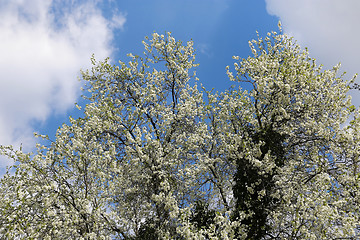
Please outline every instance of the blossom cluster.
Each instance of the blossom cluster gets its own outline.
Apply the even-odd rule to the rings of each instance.
[[[227,67],[228,78],[236,84],[227,91],[220,93],[202,89],[195,74],[195,51],[191,41],[185,44],[174,39],[170,33],[163,35],[155,33],[144,41],[145,52],[142,57],[129,54],[130,61],[112,65],[109,59],[99,62],[92,58],[93,68],[82,72],[82,79],[85,83],[84,98],[89,102],[84,109],[84,116],[77,119],[70,118],[70,123],[60,127],[54,141],[42,136],[50,145],[37,145],[37,153],[27,153],[4,146],[0,147],[1,152],[16,162],[0,180],[0,239],[227,239],[339,239],[359,236],[360,178],[359,168],[360,128],[360,112],[352,104],[348,92],[355,80],[345,80],[338,73],[339,65],[330,70],[324,70],[288,36],[281,33],[271,32],[266,37],[251,41],[250,46],[253,56],[243,59],[235,56],[234,73]],[[242,83],[247,83],[250,89],[242,89]]]

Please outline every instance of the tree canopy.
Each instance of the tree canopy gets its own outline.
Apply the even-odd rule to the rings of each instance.
[[[250,41],[250,47],[253,55],[245,59],[234,57],[234,68],[227,67],[227,76],[235,85],[225,92],[205,91],[195,73],[195,52],[191,41],[184,44],[169,33],[162,35],[155,33],[143,42],[145,49],[143,56],[128,55],[131,61],[114,64],[108,59],[99,62],[92,58],[93,68],[82,72],[82,79],[85,83],[84,96],[88,103],[83,110],[84,115],[59,127],[54,140],[42,135],[47,144],[38,144],[36,153],[25,153],[10,146],[1,146],[1,153],[13,159],[14,163],[0,181],[0,239],[247,239],[354,239],[359,236],[360,178],[359,168],[360,126],[359,110],[352,104],[348,92],[354,85],[354,79],[346,80],[339,73],[339,65],[327,71],[317,64],[292,38],[280,32],[269,32],[265,37]]]

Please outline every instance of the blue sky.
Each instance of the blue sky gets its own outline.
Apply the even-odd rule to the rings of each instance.
[[[327,67],[331,67],[341,61],[343,70],[349,72],[349,76],[360,71],[359,61],[360,51],[358,41],[360,34],[360,15],[360,1],[356,0],[228,0],[101,0],[31,0],[0,0],[0,144],[12,144],[17,147],[22,144],[25,149],[31,150],[36,141],[31,134],[36,131],[54,138],[57,127],[67,120],[69,115],[79,115],[73,104],[80,101],[80,84],[77,80],[80,69],[90,68],[90,58],[93,53],[99,61],[108,56],[115,62],[119,60],[127,61],[126,53],[142,54],[143,50],[142,40],[154,32],[163,33],[170,31],[175,38],[185,42],[192,39],[197,50],[197,61],[200,65],[197,70],[197,74],[205,88],[222,91],[231,85],[225,74],[225,66],[233,64],[232,55],[246,57],[250,54],[248,41],[256,37],[256,30],[263,36],[269,31],[277,30],[277,22],[281,20],[285,33],[295,36],[300,44],[309,48],[311,56]],[[6,159],[0,158],[0,169],[9,163]],[[356,104],[360,103],[360,98],[356,92],[352,94]]]

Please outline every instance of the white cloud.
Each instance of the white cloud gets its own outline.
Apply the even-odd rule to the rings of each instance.
[[[325,67],[330,68],[341,61],[343,71],[349,72],[346,77],[350,78],[354,73],[360,73],[360,44],[358,43],[360,35],[360,29],[358,25],[360,22],[360,0],[292,0],[266,0],[267,8],[268,13],[279,17],[282,23],[285,32],[295,37],[303,47],[308,47],[311,56],[317,59],[319,64],[325,65]],[[360,92],[353,92],[353,98],[356,104],[360,106]]]
[[[211,48],[211,45],[206,43],[199,43],[201,44],[197,44],[196,49],[201,53],[205,55],[210,58],[213,56],[213,52]]]
[[[64,5],[64,1],[40,0],[27,1],[23,0],[1,1],[0,4],[0,114],[0,144],[5,145],[12,144],[18,147],[22,142],[25,148],[33,146],[34,142],[32,135],[33,130],[30,123],[36,121],[45,121],[52,113],[63,112],[72,107],[79,93],[79,85],[77,78],[80,69],[90,67],[90,58],[93,52],[98,59],[110,56],[113,50],[111,44],[114,29],[123,27],[126,20],[123,14],[114,15],[109,19],[103,16],[101,10],[96,7],[96,2],[86,1],[76,5],[71,1],[65,1],[67,5]],[[8,163],[1,157],[0,162],[0,168]]]

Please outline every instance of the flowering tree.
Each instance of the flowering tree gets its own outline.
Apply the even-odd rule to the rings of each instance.
[[[84,116],[77,119],[70,118],[70,124],[60,127],[53,142],[43,135],[49,145],[38,145],[36,153],[24,153],[11,147],[1,147],[2,154],[14,159],[15,163],[0,182],[0,237],[7,239],[285,239],[317,239],[356,238],[359,226],[359,180],[358,163],[360,118],[358,110],[353,106],[347,93],[355,80],[347,81],[338,76],[338,66],[331,70],[323,70],[288,36],[272,32],[264,39],[253,40],[250,44],[253,56],[246,59],[235,58],[235,74],[227,70],[230,80],[249,83],[252,87],[249,91],[235,86],[223,93],[207,92],[198,88],[198,80],[193,69],[196,67],[192,42],[183,45],[169,34],[165,36],[156,34],[144,41],[145,51],[143,57],[129,55],[131,62],[112,65],[108,59],[99,63],[92,59],[93,69],[81,73],[86,84],[84,97],[89,101],[84,110]]]

